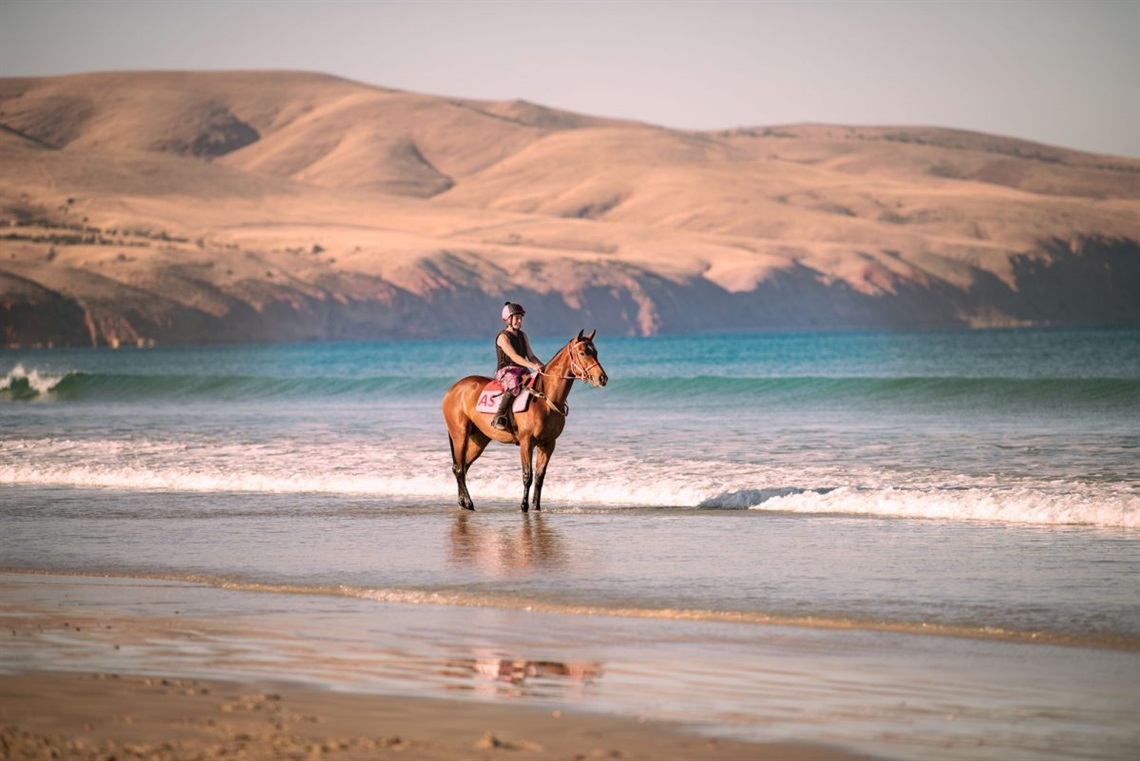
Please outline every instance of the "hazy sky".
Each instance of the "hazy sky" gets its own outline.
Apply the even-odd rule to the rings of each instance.
[[[817,122],[851,125],[931,125],[969,129],[1115,155],[1140,156],[1140,0],[1005,0],[757,1],[577,0],[447,0],[410,2],[371,0],[0,0],[0,76],[22,76],[137,69],[285,69],[324,72],[376,85],[432,94],[496,100],[521,99],[588,114],[636,119],[670,127],[707,129]]]

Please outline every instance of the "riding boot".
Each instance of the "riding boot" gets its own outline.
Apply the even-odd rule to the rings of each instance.
[[[511,430],[509,412],[516,395],[504,390],[499,401],[499,406],[491,423],[492,427],[500,430],[507,431]]]

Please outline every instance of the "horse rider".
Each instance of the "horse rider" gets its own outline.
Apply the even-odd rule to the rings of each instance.
[[[521,328],[525,310],[519,303],[506,302],[501,313],[501,318],[506,324],[506,328],[499,332],[496,339],[497,370],[494,377],[504,389],[500,399],[499,406],[491,424],[495,429],[510,431],[509,411],[514,400],[523,391],[523,384],[528,368],[540,373],[544,370],[544,366],[533,352],[527,335]]]

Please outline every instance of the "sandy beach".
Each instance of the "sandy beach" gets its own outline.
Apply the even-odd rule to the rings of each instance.
[[[1034,742],[1025,731],[1006,728],[1025,700],[1053,700],[1060,710],[1079,711],[1104,732],[1125,732],[1099,717],[1127,714],[1127,676],[1114,689],[1108,673],[1126,674],[1136,666],[1135,654],[940,638],[927,644],[899,636],[730,625],[661,631],[660,622],[604,617],[598,619],[335,599],[312,602],[301,595],[227,590],[204,584],[149,579],[6,572],[0,578],[0,758],[9,759],[536,759],[776,759],[828,761],[861,758],[993,759]],[[1100,741],[1108,759],[1129,740],[1106,734]],[[494,630],[498,650],[477,643]],[[860,725],[853,735],[836,737],[837,728]],[[1053,744],[1076,741],[1047,734]],[[1026,694],[1011,705],[1013,691]]]
[[[819,746],[738,742],[687,734],[682,725],[633,717],[617,717],[528,706],[508,699],[489,702],[331,691],[288,680],[288,675],[233,681],[187,677],[185,663],[174,667],[182,676],[170,676],[55,670],[111,661],[126,651],[133,667],[155,668],[151,657],[131,658],[158,647],[196,648],[194,643],[249,638],[270,650],[281,644],[265,641],[257,630],[244,631],[188,614],[132,616],[80,608],[83,582],[75,577],[34,577],[59,600],[55,606],[67,612],[52,613],[43,598],[31,604],[11,602],[20,593],[12,584],[1,587],[7,656],[35,665],[33,670],[4,674],[0,682],[0,748],[4,759],[328,759],[598,759],[847,759],[868,757]]]
[[[753,744],[698,737],[659,723],[463,701],[336,693],[253,683],[230,683],[209,680],[40,672],[3,677],[0,748],[5,759],[241,759],[457,759],[641,759],[663,761],[686,759],[839,761],[864,757],[826,748],[780,744]]]
[[[140,606],[139,590],[149,585],[131,580],[15,574],[6,576],[0,592],[4,639],[0,685],[0,757],[7,759],[290,759],[643,759],[657,761],[689,759],[772,759],[836,761],[868,757],[829,747],[795,743],[749,743],[698,735],[675,722],[537,706],[524,700],[526,690],[497,690],[459,700],[366,692],[347,681],[347,692],[293,679],[301,653],[288,632],[276,640],[244,621],[224,622],[225,616],[196,615],[192,597],[181,597],[176,611],[152,599]],[[174,651],[201,654],[227,642],[226,647],[193,665]],[[196,668],[214,675],[227,671],[227,662],[233,666],[235,679],[196,678]],[[263,667],[258,677],[254,661],[272,662],[282,657],[281,671]],[[168,675],[153,673],[164,661],[170,665]],[[523,688],[524,676],[503,679]],[[132,616],[130,606],[150,609]],[[205,589],[206,598],[226,593]]]

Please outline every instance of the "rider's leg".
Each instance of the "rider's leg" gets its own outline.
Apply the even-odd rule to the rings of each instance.
[[[510,431],[509,410],[516,396],[517,395],[505,389],[501,395],[498,408],[492,421],[492,427],[501,430]]]
[[[504,367],[497,373],[496,377],[503,389],[498,408],[492,422],[492,427],[500,430],[509,431],[511,427],[510,413],[511,405],[518,394],[522,392],[522,376],[525,372],[522,368],[512,367]]]

